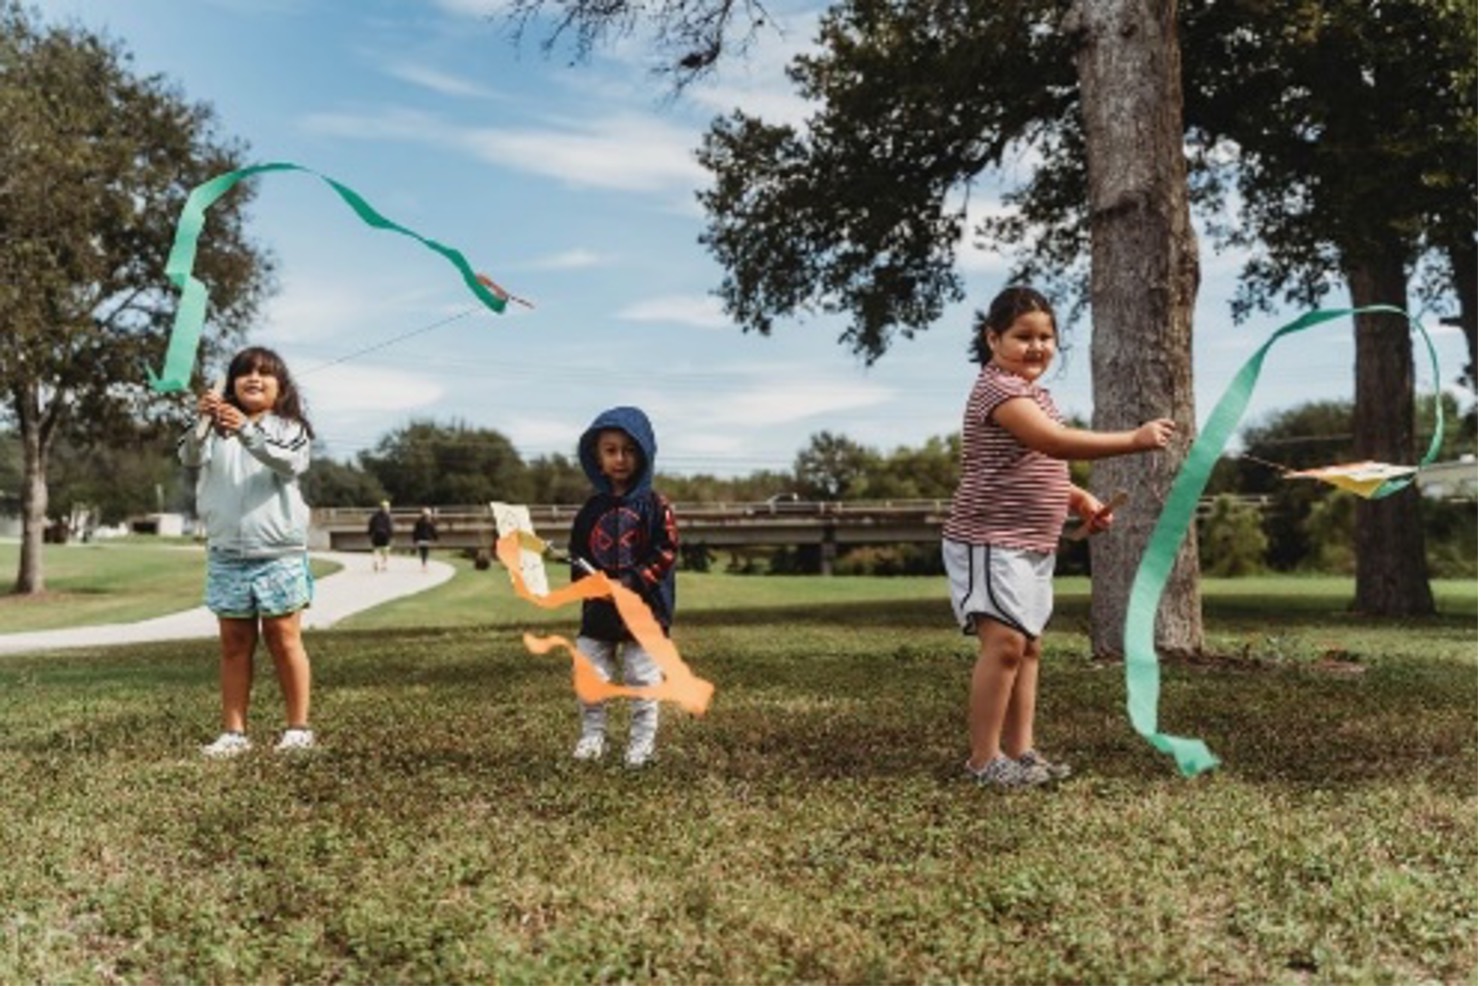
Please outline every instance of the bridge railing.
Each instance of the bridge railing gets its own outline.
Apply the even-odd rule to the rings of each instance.
[[[791,501],[676,503],[674,507],[682,539],[718,546],[758,546],[825,543],[840,544],[922,542],[937,541],[950,504],[946,498],[854,501]],[[488,549],[497,537],[493,518],[487,506],[448,506],[435,509],[440,547],[466,549]],[[314,510],[315,545],[342,550],[369,549],[367,526],[373,508],[327,508]],[[536,535],[562,544],[580,507],[575,505],[528,504]],[[412,526],[421,508],[392,509],[396,545],[409,546]],[[1269,500],[1263,496],[1245,496],[1240,501],[1263,508]],[[1212,502],[1206,499],[1200,510]]]

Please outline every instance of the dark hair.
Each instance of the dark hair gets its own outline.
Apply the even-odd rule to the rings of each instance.
[[[986,313],[977,312],[974,317],[973,337],[969,350],[974,361],[980,365],[985,365],[991,360],[992,354],[986,340],[986,331],[1002,334],[1021,316],[1028,313],[1041,312],[1048,316],[1057,334],[1058,328],[1053,309],[1046,297],[1036,290],[1025,286],[1011,286],[1001,291],[991,302]]]
[[[281,417],[300,423],[311,438],[315,435],[306,413],[306,405],[283,359],[274,351],[266,347],[252,346],[244,349],[234,356],[228,367],[227,380],[223,397],[234,406],[241,408],[234,391],[235,382],[239,377],[255,372],[276,378],[279,386],[278,397],[272,412]]]

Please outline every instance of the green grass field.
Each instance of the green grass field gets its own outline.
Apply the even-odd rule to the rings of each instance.
[[[282,709],[267,665],[260,671],[253,728],[259,751],[221,765],[195,755],[216,729],[214,647],[182,643],[0,658],[0,830],[7,856],[0,976],[7,984],[86,983],[1475,983],[1477,978],[1477,670],[1475,582],[1436,584],[1443,615],[1420,623],[1376,623],[1346,614],[1350,581],[1294,578],[1205,582],[1210,645],[1230,662],[1164,668],[1163,728],[1204,738],[1225,762],[1215,773],[1185,781],[1128,726],[1121,668],[1086,661],[1087,585],[1065,581],[1041,679],[1040,742],[1079,771],[1056,789],[1003,795],[981,791],[959,778],[970,642],[953,632],[939,580],[681,576],[677,642],[696,672],[717,684],[713,708],[699,719],[666,708],[657,765],[638,773],[570,761],[577,726],[566,663],[525,653],[522,630],[572,632],[572,612],[542,612],[514,599],[503,573],[462,568],[451,583],[310,636],[320,752],[278,759],[268,748]],[[188,566],[185,608],[195,604],[200,572]],[[614,734],[620,743],[626,712],[614,705]]]

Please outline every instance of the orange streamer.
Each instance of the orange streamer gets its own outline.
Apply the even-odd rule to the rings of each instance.
[[[635,593],[598,572],[543,596],[533,593],[524,582],[519,561],[520,541],[519,532],[510,532],[498,538],[495,554],[509,572],[516,594],[541,608],[552,609],[580,600],[612,598],[629,631],[659,666],[664,679],[659,685],[636,687],[605,682],[590,660],[568,640],[561,636],[540,637],[529,634],[524,635],[525,646],[532,652],[541,655],[559,647],[568,651],[573,660],[573,687],[582,703],[593,704],[615,697],[642,698],[673,701],[690,713],[701,716],[706,711],[714,691],[713,684],[694,675],[641,598]]]

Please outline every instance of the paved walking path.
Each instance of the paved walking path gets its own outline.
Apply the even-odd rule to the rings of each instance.
[[[346,617],[394,599],[424,591],[449,580],[456,572],[452,565],[431,559],[425,573],[415,557],[391,557],[387,571],[374,572],[370,554],[316,552],[311,556],[340,563],[342,569],[316,581],[313,605],[303,613],[303,629],[327,629]],[[218,637],[217,618],[203,606],[190,610],[141,621],[0,635],[0,655],[79,647]]]

